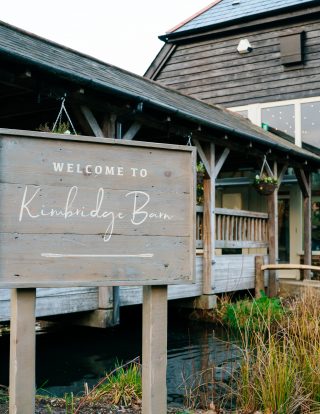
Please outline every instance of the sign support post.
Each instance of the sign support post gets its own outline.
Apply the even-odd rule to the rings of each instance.
[[[167,392],[166,381],[167,359],[167,286],[143,286],[143,328],[142,351],[142,388],[143,392],[142,401],[142,414],[165,414],[167,411]]]
[[[26,289],[19,288],[12,289],[11,298],[11,313],[10,336],[10,384],[9,389],[10,397],[9,408],[10,414],[34,414],[35,410],[35,354],[36,350],[35,337],[35,311],[36,289],[32,288]]]

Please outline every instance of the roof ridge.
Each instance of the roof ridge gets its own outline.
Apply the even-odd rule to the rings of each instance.
[[[207,11],[222,1],[223,0],[214,0],[214,1],[189,17],[184,20],[170,29],[166,31],[167,34],[171,33],[180,28],[194,19]]]

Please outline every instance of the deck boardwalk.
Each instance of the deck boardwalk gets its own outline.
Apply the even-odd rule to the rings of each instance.
[[[54,315],[88,311],[98,309],[98,288],[39,288],[37,292],[36,317],[41,317]],[[255,254],[250,255],[228,255],[216,256],[215,275],[212,288],[214,293],[220,293],[254,288],[255,270]],[[195,284],[188,285],[170,286],[168,290],[168,296],[170,300],[195,297],[202,295],[202,256],[196,256],[196,280]],[[120,305],[123,306],[142,304],[142,287],[125,286],[120,288]],[[6,289],[0,289],[0,321],[8,321],[10,318],[10,291]]]

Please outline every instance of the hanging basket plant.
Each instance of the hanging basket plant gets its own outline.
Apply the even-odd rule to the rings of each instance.
[[[271,195],[276,189],[278,185],[277,184],[277,179],[267,176],[260,177],[258,174],[255,178],[253,185],[257,192],[262,195]]]
[[[258,193],[265,196],[270,195],[275,191],[278,186],[278,182],[277,178],[273,175],[271,170],[268,164],[265,155],[264,159],[260,173],[260,175],[256,175],[253,184],[254,187]]]

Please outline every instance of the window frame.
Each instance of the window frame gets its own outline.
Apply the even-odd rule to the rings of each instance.
[[[261,117],[262,109],[275,107],[279,106],[290,105],[294,105],[295,125],[295,143],[298,147],[302,147],[302,130],[301,109],[301,105],[307,103],[320,102],[320,97],[309,97],[311,98],[306,98],[289,100],[277,101],[245,105],[234,107],[229,107],[228,109],[233,112],[244,111],[248,111],[248,119],[253,123],[261,127]]]

